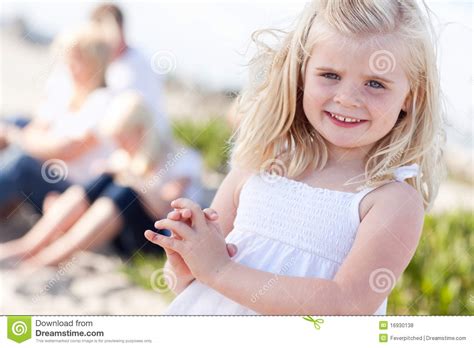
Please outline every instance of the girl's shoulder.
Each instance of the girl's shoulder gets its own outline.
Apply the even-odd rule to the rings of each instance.
[[[361,214],[361,220],[373,209],[376,209],[380,212],[385,212],[388,217],[403,214],[408,218],[408,215],[413,216],[411,217],[424,215],[425,210],[423,196],[414,187],[404,181],[394,181],[380,186],[372,191],[364,198],[366,209],[365,214]]]
[[[220,191],[230,198],[232,196],[232,201],[235,209],[239,206],[239,202],[240,194],[244,185],[251,176],[255,175],[255,171],[253,171],[236,166],[232,166],[219,188],[219,192]]]

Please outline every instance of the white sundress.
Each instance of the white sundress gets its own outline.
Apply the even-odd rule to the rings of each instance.
[[[248,267],[281,275],[332,279],[348,254],[353,244],[360,221],[359,204],[363,197],[376,187],[370,187],[358,192],[345,192],[313,187],[301,182],[278,176],[266,178],[259,175],[253,175],[243,185],[233,229],[226,238],[227,243],[237,244],[238,251],[233,260]],[[196,279],[174,299],[165,312],[166,315],[255,315],[259,313],[237,303],[198,281]],[[396,168],[394,180],[399,181],[418,175],[419,168],[417,164]],[[385,315],[387,303],[386,299],[373,315]]]

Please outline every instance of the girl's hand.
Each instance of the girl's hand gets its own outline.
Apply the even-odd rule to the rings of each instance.
[[[178,278],[194,278],[189,268],[184,261],[180,254],[173,250],[168,248],[164,248],[170,267],[171,265],[172,270]],[[192,214],[191,209],[176,209],[168,214],[167,218],[171,220],[185,222],[189,226],[193,225],[191,220]],[[210,208],[203,209],[203,211],[206,218],[210,221],[215,221],[218,219],[218,215],[216,211]],[[233,257],[237,252],[237,246],[233,244],[227,244],[227,251],[230,257]],[[180,236],[172,232],[172,237],[182,241],[182,239]]]
[[[218,224],[213,221],[208,221],[205,214],[197,204],[188,199],[182,198],[172,201],[172,206],[176,209],[181,209],[179,216],[189,221],[177,221],[169,218],[158,221],[155,225],[157,228],[170,230],[181,238],[163,236],[151,231],[146,231],[145,236],[152,242],[165,248],[170,249],[178,253],[189,268],[192,275],[205,283],[212,282],[215,277],[231,262],[228,252],[226,242]],[[177,214],[173,214],[169,217],[178,217]],[[186,209],[190,211],[191,217],[189,213]]]

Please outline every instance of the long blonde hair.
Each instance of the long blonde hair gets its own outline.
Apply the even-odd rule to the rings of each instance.
[[[137,151],[129,161],[129,169],[134,173],[141,176],[146,174],[160,164],[164,157],[173,150],[173,143],[160,135],[154,124],[154,114],[150,111],[143,98],[138,92],[131,91],[127,91],[116,96],[109,107],[108,112],[101,124],[101,130],[104,135],[109,136],[116,134],[126,134],[131,131],[140,128],[144,133]]]
[[[401,37],[410,54],[410,64],[406,64],[406,73],[410,82],[410,106],[405,114],[401,114],[396,124],[389,133],[375,143],[368,155],[365,170],[364,186],[377,186],[393,179],[393,170],[402,165],[418,163],[421,175],[406,180],[423,196],[425,210],[429,211],[437,194],[440,182],[446,172],[442,157],[445,138],[443,106],[436,63],[435,38],[428,7],[423,12],[413,0],[357,0],[357,7],[351,0],[316,0],[305,8],[296,24],[296,28],[290,32],[268,29],[255,32],[252,37],[258,48],[258,53],[250,62],[250,72],[255,81],[239,96],[238,112],[242,115],[241,125],[233,136],[232,163],[251,170],[262,171],[277,161],[283,164],[286,177],[296,178],[308,168],[313,170],[325,168],[328,158],[327,141],[311,126],[304,113],[302,104],[305,69],[312,47],[316,41],[330,31],[336,31],[348,38],[363,34],[393,34]],[[266,45],[261,38],[265,33],[280,39],[276,48]]]

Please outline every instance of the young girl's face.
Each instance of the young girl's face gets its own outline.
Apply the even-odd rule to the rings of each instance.
[[[305,75],[303,106],[306,116],[314,128],[332,145],[341,148],[353,148],[364,147],[369,148],[377,141],[385,136],[394,127],[401,110],[406,110],[409,87],[409,82],[402,68],[402,45],[398,46],[394,39],[384,38],[378,40],[379,46],[370,45],[367,40],[361,39],[349,44],[346,38],[335,33],[330,39],[315,44],[307,64]],[[360,120],[362,122],[348,123],[352,120],[338,121],[333,117],[336,116]]]

